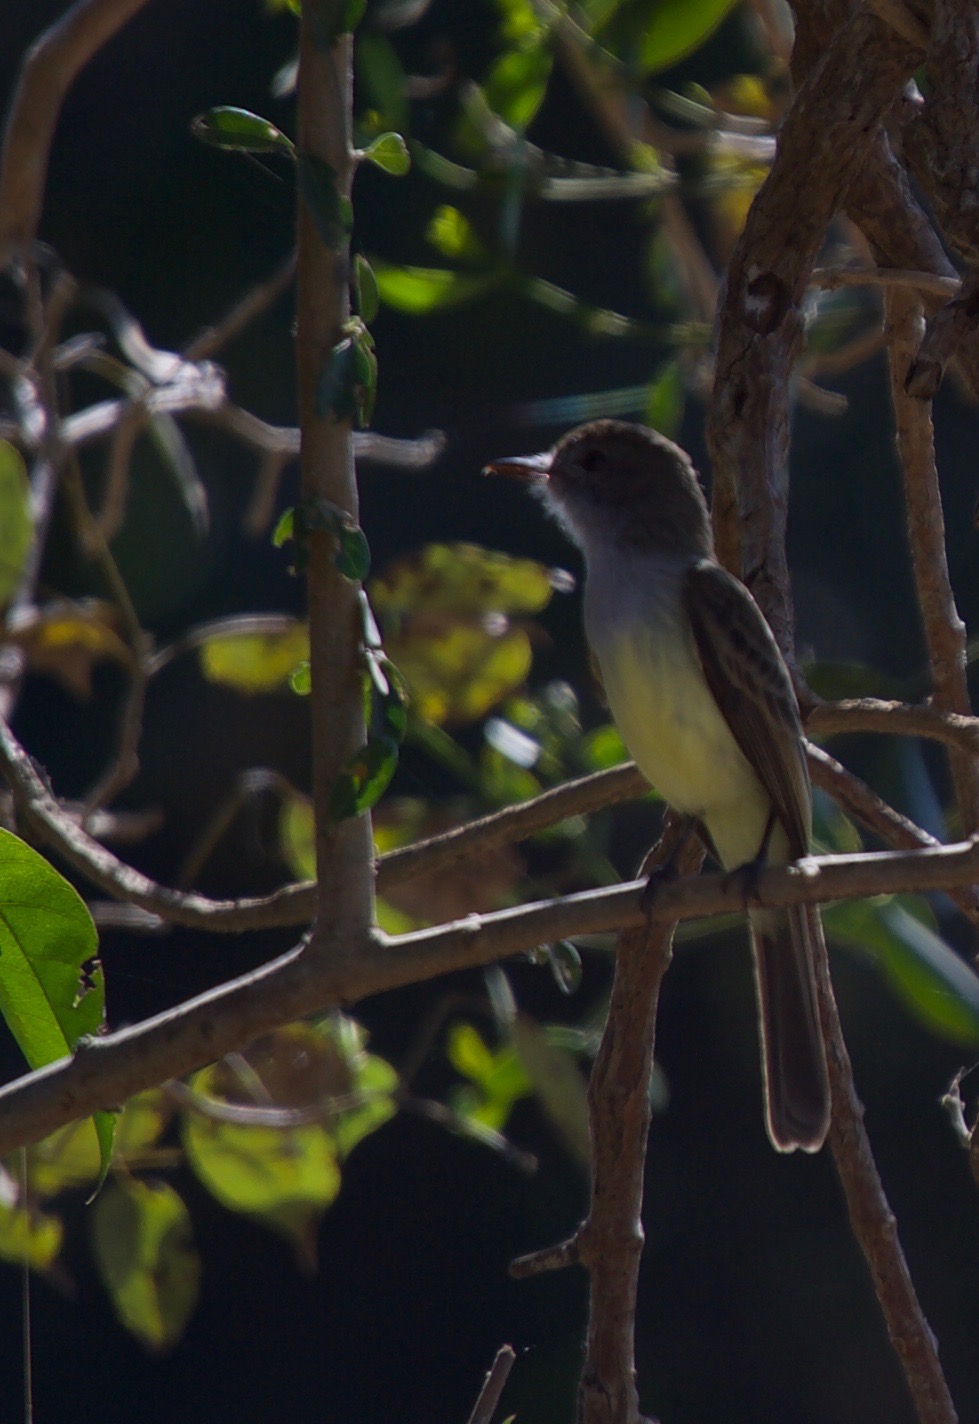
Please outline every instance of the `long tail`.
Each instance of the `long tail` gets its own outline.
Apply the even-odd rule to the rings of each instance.
[[[767,1129],[774,1148],[785,1153],[796,1149],[817,1152],[825,1141],[830,1119],[830,1097],[824,1045],[820,1029],[813,970],[813,951],[824,935],[817,909],[802,905],[783,911],[755,912],[749,916],[756,977]]]

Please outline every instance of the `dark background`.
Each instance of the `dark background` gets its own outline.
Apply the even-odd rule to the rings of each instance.
[[[498,1344],[510,1340],[520,1356],[503,1404],[523,1421],[570,1419],[585,1309],[584,1280],[574,1272],[515,1285],[505,1272],[513,1255],[567,1236],[584,1210],[587,1185],[535,1109],[522,1105],[509,1130],[542,1161],[529,1180],[489,1152],[412,1117],[400,1117],[356,1149],[321,1231],[319,1273],[300,1275],[285,1244],[221,1209],[183,1172],[204,1265],[201,1303],[180,1346],[155,1361],[119,1327],[90,1265],[85,1208],[70,1205],[65,1283],[34,1282],[31,1313],[37,1422],[205,1419],[210,1422],[464,1421]],[[651,1137],[638,1352],[643,1408],[670,1421],[905,1421],[913,1418],[828,1157],[779,1159],[762,1131],[751,985],[743,934],[680,949],[664,990],[657,1049],[671,1098]],[[78,277],[116,290],[158,346],[178,349],[280,261],[290,246],[294,196],[288,171],[211,151],[189,137],[190,119],[219,102],[255,109],[291,130],[291,103],[270,98],[269,79],[292,52],[295,22],[248,0],[153,0],[80,76],[64,108],[52,157],[42,235]],[[440,425],[449,439],[439,466],[422,474],[365,466],[362,516],[376,566],[430,538],[459,538],[573,565],[559,533],[515,490],[492,487],[477,476],[489,456],[548,445],[559,429],[521,426],[512,411],[531,399],[643,382],[662,355],[651,342],[587,340],[560,320],[506,297],[420,321],[382,311],[374,326],[381,372],[375,429],[406,436]],[[803,413],[797,421],[791,536],[800,646],[825,659],[857,658],[880,669],[880,689],[922,690],[922,640],[912,598],[883,367],[874,363],[842,381],[851,408],[837,419]],[[922,1033],[862,960],[836,953],[837,991],[881,1172],[963,1419],[979,1409],[975,1298],[979,1275],[979,1199],[936,1101],[962,1054]],[[198,429],[193,444],[211,496],[212,538],[196,542],[179,501],[159,472],[138,470],[127,527],[115,549],[144,620],[162,641],[201,619],[244,609],[301,609],[302,591],[268,541],[240,533],[254,470],[248,453]],[[199,828],[245,766],[278,766],[302,785],[309,773],[305,706],[293,698],[242,698],[204,683],[190,659],[156,679],[147,711],[142,773],[124,803],[164,809],[165,828],[134,855],[150,874],[171,878]],[[649,317],[650,297],[641,275],[646,219],[635,203],[594,208],[528,207],[519,248],[524,265],[600,304]],[[161,940],[105,935],[111,1023],[130,1022],[272,956],[288,939],[207,940],[178,931]],[[16,728],[66,796],[88,784],[111,746],[119,687],[105,671],[86,705],[39,679],[27,685]],[[950,557],[962,613],[972,625],[978,610],[973,523],[975,415],[946,393],[937,406]],[[453,200],[417,174],[400,183],[368,169],[356,181],[357,241],[368,253],[438,264],[419,236],[436,203]],[[221,356],[236,400],[272,421],[295,421],[290,295]],[[463,74],[486,72],[498,17],[493,5],[434,3],[420,25],[395,40],[408,65],[430,70],[448,48]],[[277,882],[258,814],[238,829],[201,884],[210,893],[258,893]],[[442,987],[425,986],[360,1006],[374,1049],[398,1063]],[[929,814],[921,758],[912,749],[898,762],[865,739],[835,749],[922,820]],[[531,136],[569,157],[607,163],[611,158],[559,77]],[[19,1274],[1,1268],[0,1420],[19,1418],[22,1364]],[[516,993],[538,1017],[576,1019],[606,984],[607,961],[589,956],[581,1000],[563,1001],[539,970],[514,968]],[[552,608],[535,678],[564,675],[585,686],[575,599]],[[62,5],[6,0],[0,90],[9,95],[21,53]],[[88,592],[85,569],[65,567],[68,539],[56,520],[49,563],[65,592]],[[745,37],[735,18],[699,59],[705,77],[729,64]],[[412,111],[417,134],[435,141],[446,118],[437,102]],[[421,764],[407,764],[396,788],[415,795],[440,791]],[[682,435],[703,468],[702,409],[691,399]],[[491,234],[494,207],[480,199],[468,215]],[[462,976],[451,987],[479,992],[479,976]],[[946,932],[965,950],[964,931],[947,917]],[[440,1087],[440,1062],[431,1062],[426,1087]],[[7,1075],[19,1072],[15,1050],[5,1046]],[[280,504],[295,494],[290,470]]]

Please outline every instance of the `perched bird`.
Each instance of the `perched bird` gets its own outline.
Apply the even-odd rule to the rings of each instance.
[[[695,819],[716,859],[727,869],[759,863],[782,864],[809,854],[812,800],[798,706],[790,676],[767,622],[747,589],[715,560],[707,503],[690,459],[678,446],[649,428],[613,420],[598,420],[574,429],[545,454],[494,461],[487,471],[529,480],[585,557],[584,622],[614,719],[641,771],[676,811]],[[802,906],[783,910],[752,909],[749,914],[758,1002],[767,1130],[777,1151],[818,1151],[829,1125],[829,1087],[814,984],[813,955],[823,933],[817,908]]]

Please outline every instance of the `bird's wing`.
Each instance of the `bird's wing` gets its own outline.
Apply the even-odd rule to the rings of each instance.
[[[811,791],[797,701],[789,674],[767,622],[746,588],[713,560],[700,560],[691,567],[685,579],[683,595],[706,681],[739,746],[768,793],[787,836],[791,855],[798,857],[809,852],[811,813]]]

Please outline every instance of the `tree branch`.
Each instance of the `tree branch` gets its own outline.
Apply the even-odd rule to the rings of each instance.
[[[81,0],[39,37],[27,54],[11,105],[0,160],[0,269],[13,258],[25,258],[34,242],[42,208],[50,149],[62,103],[77,74],[110,37],[145,4],[147,0]]]
[[[957,611],[948,572],[942,502],[935,457],[931,405],[908,395],[904,381],[920,339],[923,318],[917,299],[900,289],[890,289],[885,298],[891,388],[904,483],[907,524],[913,570],[932,679],[934,705],[942,712],[966,715],[971,711],[967,681],[966,629]],[[969,834],[979,828],[979,778],[974,755],[954,749],[948,757],[963,829]]]
[[[72,1058],[58,1061],[0,1090],[0,1154],[43,1137],[72,1120],[120,1103],[139,1091],[202,1066],[282,1024],[300,1017],[459,970],[482,966],[559,939],[738,912],[746,907],[741,879],[720,873],[668,882],[659,889],[650,913],[645,904],[646,880],[517,907],[395,937],[369,931],[340,962],[308,954],[305,944],[267,965],[137,1025],[84,1043]],[[951,890],[979,879],[979,840],[930,849],[807,859],[797,864],[760,869],[751,899],[752,906],[777,908],[894,893]]]

